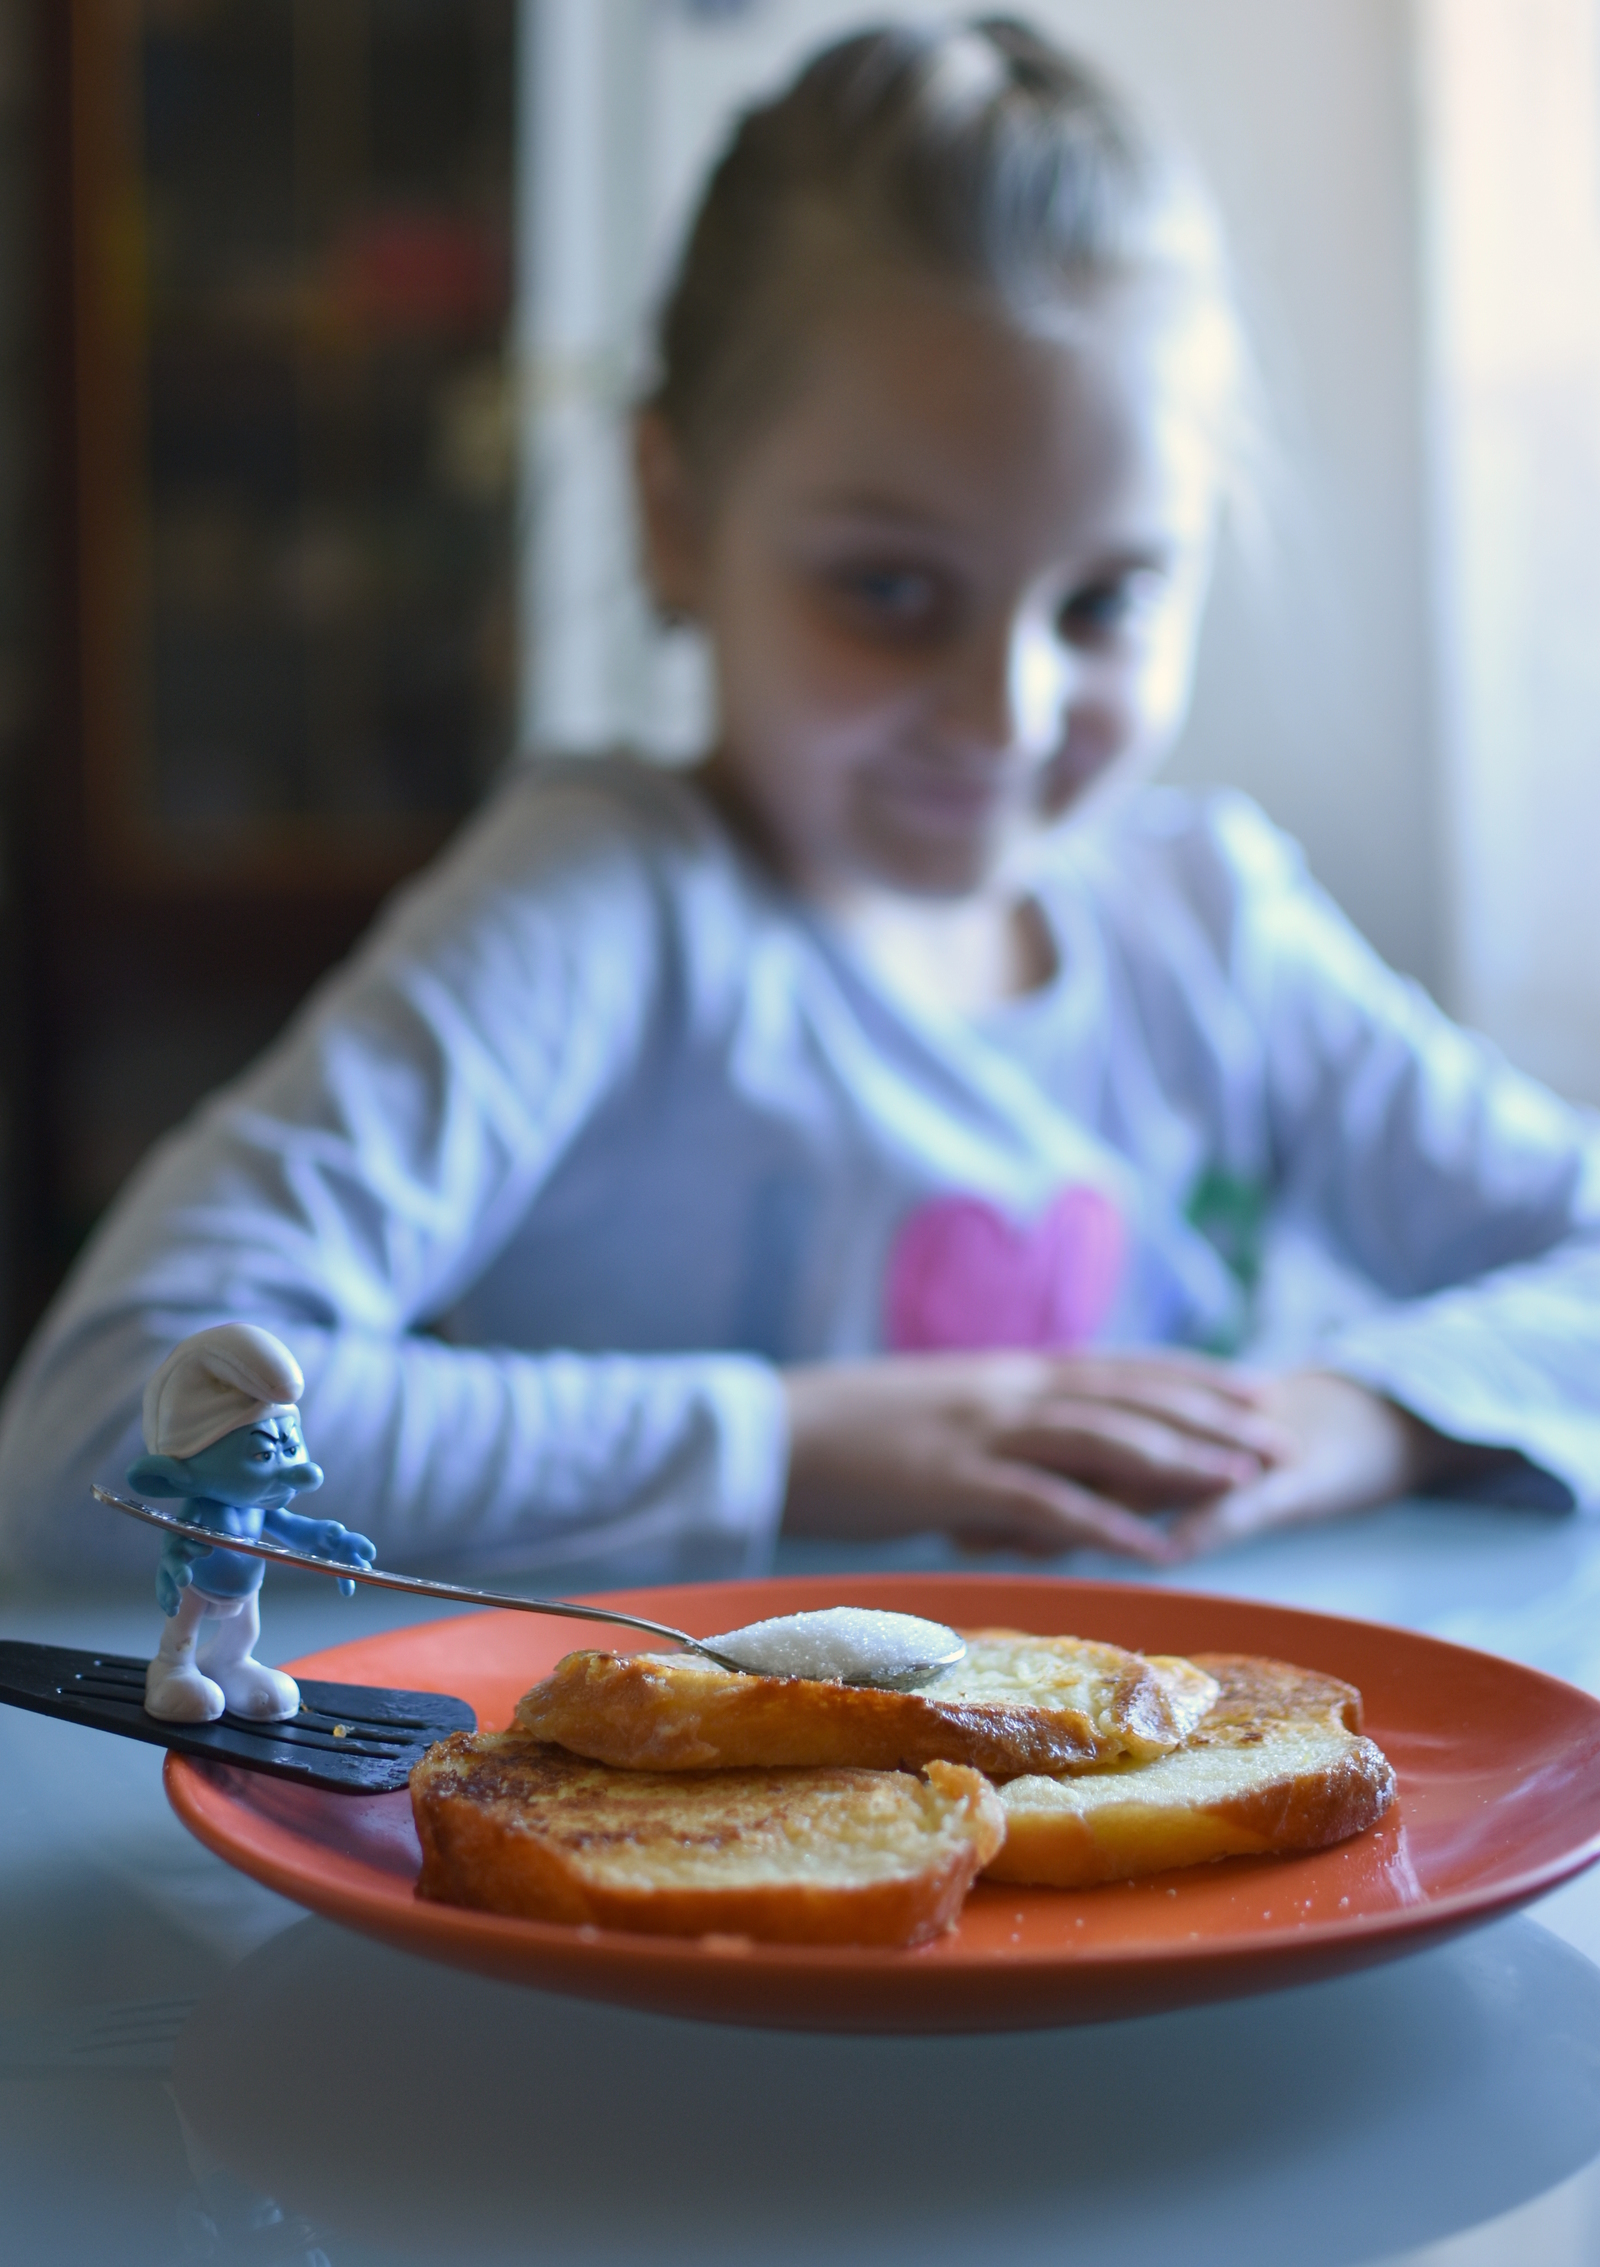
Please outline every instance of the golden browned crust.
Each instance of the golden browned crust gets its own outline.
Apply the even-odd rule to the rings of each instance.
[[[924,1942],[953,1925],[972,1881],[1003,1840],[1004,1825],[995,1791],[974,1771],[933,1762],[923,1777],[842,1769],[684,1773],[618,1772],[517,1734],[455,1734],[430,1750],[411,1775],[412,1802],[423,1858],[419,1896],[512,1916],[669,1935],[715,1934],[778,1942],[902,1946]]]
[[[1304,1723],[1315,1721],[1359,1735],[1362,1728],[1362,1701],[1359,1689],[1342,1680],[1269,1658],[1225,1653],[1198,1653],[1190,1657],[1194,1666],[1207,1672],[1217,1685],[1216,1697],[1189,1739],[1189,1745],[1256,1744],[1269,1726],[1286,1722]]]
[[[1008,1630],[968,1631],[969,1660],[916,1693],[883,1692],[814,1680],[738,1675],[694,1656],[580,1652],[568,1656],[517,1704],[519,1730],[620,1768],[672,1771],[801,1765],[913,1771],[936,1759],[967,1765],[997,1780],[1028,1773],[1082,1771],[1171,1751],[1199,1721],[1216,1694],[1210,1675],[1179,1659],[1146,1659],[1115,1646],[1071,1638],[1044,1638]]]
[[[1072,1781],[1020,1778],[1000,1791],[1007,1818],[1007,1842],[986,1870],[989,1877],[1021,1885],[1081,1887],[1234,1855],[1312,1850],[1341,1841],[1374,1825],[1394,1798],[1394,1772],[1375,1744],[1359,1735],[1360,1694],[1339,1680],[1263,1658],[1202,1653],[1194,1659],[1218,1681],[1219,1699],[1181,1749],[1143,1765]]]

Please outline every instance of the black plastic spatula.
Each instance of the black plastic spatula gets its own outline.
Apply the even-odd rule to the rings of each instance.
[[[143,1707],[145,1660],[18,1641],[0,1641],[0,1701],[133,1738],[183,1754],[260,1771],[306,1785],[349,1794],[377,1794],[401,1789],[426,1748],[453,1731],[476,1729],[475,1713],[467,1703],[450,1695],[300,1679],[301,1711],[285,1721],[257,1722],[230,1714],[206,1724],[180,1725],[153,1718]]]

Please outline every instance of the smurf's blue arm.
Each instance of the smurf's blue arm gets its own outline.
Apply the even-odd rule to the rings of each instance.
[[[177,1613],[182,1591],[191,1584],[193,1562],[209,1554],[208,1546],[171,1534],[163,1538],[156,1579],[156,1595],[163,1614],[169,1618]]]
[[[312,1518],[284,1508],[263,1513],[262,1534],[296,1549],[363,1567],[372,1565],[376,1557],[376,1546],[370,1539],[345,1527],[338,1520]],[[338,1585],[342,1594],[353,1597],[355,1584],[341,1580]]]

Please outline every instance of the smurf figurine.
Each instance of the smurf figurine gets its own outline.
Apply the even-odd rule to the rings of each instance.
[[[325,1475],[306,1453],[297,1406],[304,1377],[289,1350],[267,1330],[243,1323],[204,1329],[181,1342],[150,1380],[143,1399],[143,1433],[148,1452],[128,1468],[128,1485],[145,1496],[185,1498],[179,1516],[223,1536],[273,1540],[356,1566],[371,1565],[376,1546],[336,1521],[307,1518],[286,1509],[297,1493],[319,1488]],[[301,1702],[294,1679],[251,1658],[260,1633],[257,1597],[264,1570],[262,1560],[169,1535],[164,1539],[157,1579],[157,1598],[168,1620],[158,1653],[147,1668],[144,1707],[164,1722],[210,1722],[227,1710],[260,1721],[294,1716]],[[354,1583],[340,1581],[340,1590],[353,1596]]]

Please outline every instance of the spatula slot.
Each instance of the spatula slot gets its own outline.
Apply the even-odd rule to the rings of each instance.
[[[14,1641],[0,1641],[0,1700],[206,1760],[262,1771],[300,1783],[346,1793],[384,1793],[400,1789],[426,1748],[452,1731],[477,1727],[473,1710],[454,1696],[302,1680],[300,1714],[282,1722],[258,1722],[228,1713],[214,1722],[200,1725],[167,1724],[147,1714],[143,1705],[145,1661]]]

